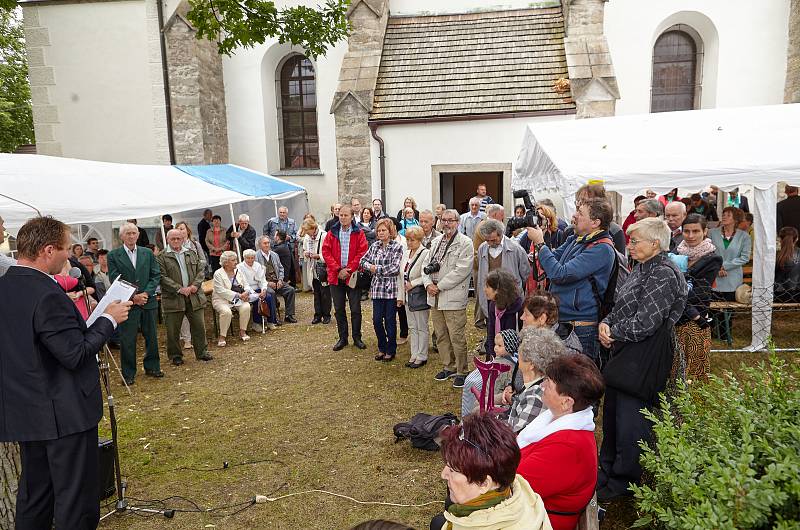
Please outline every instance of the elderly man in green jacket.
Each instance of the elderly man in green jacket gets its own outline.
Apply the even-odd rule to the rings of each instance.
[[[165,376],[160,368],[157,334],[157,317],[158,305],[155,293],[160,281],[160,270],[153,252],[147,248],[136,245],[139,234],[137,226],[129,222],[122,225],[118,233],[124,244],[119,248],[110,251],[107,258],[109,278],[113,281],[119,278],[137,286],[128,320],[119,325],[122,371],[123,379],[127,385],[132,385],[137,371],[136,352],[137,335],[140,328],[145,340],[145,354],[143,363],[146,375],[159,378]]]
[[[206,335],[204,319],[204,309],[206,298],[202,288],[205,262],[201,260],[196,252],[183,246],[184,242],[184,233],[176,229],[172,229],[167,234],[167,248],[156,257],[161,271],[161,299],[167,333],[167,353],[173,365],[178,366],[183,364],[182,351],[179,340],[181,323],[185,315],[189,323],[192,344],[197,360],[208,361],[214,359],[207,351]]]

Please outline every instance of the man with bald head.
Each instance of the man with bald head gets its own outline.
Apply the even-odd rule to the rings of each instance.
[[[167,248],[155,258],[160,268],[161,304],[167,331],[167,353],[173,365],[178,366],[183,365],[182,352],[180,344],[180,330],[184,315],[189,323],[192,344],[197,360],[208,361],[214,358],[207,352],[204,313],[206,298],[202,288],[204,277],[204,262],[194,250],[184,247],[184,232],[173,228],[167,234]]]
[[[684,203],[679,201],[674,201],[669,203],[665,207],[664,217],[671,231],[670,252],[675,252],[679,244],[683,241],[682,228],[682,224],[686,217],[686,207]]]

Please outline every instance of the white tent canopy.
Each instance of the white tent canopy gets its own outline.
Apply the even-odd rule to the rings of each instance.
[[[229,164],[209,166],[176,166],[121,164],[36,155],[0,154],[0,213],[5,221],[6,228],[13,233],[29,219],[39,213],[52,216],[68,224],[92,223],[158,216],[168,212],[174,214],[257,199],[285,200],[300,196],[305,200],[305,188],[281,179]]]
[[[531,124],[526,127],[523,144],[515,166],[512,187],[537,192],[557,192],[563,196],[567,205],[573,204],[575,191],[590,180],[601,180],[607,189],[630,197],[648,188],[664,193],[673,188],[701,190],[712,183],[726,190],[742,185],[753,185],[755,192],[754,200],[755,234],[753,288],[753,338],[750,349],[763,349],[770,329],[776,243],[775,208],[778,182],[800,180],[800,104],[757,107],[677,112]]]

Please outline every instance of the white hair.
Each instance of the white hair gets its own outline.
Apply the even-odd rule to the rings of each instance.
[[[238,257],[235,252],[228,250],[230,251],[224,251],[220,256],[220,266],[224,266],[227,262],[231,261],[238,262]]]
[[[665,221],[659,218],[649,217],[641,220],[629,226],[626,232],[629,236],[635,232],[643,239],[658,242],[662,251],[669,251],[671,236],[671,230]]]
[[[262,242],[265,240],[269,242],[271,245],[271,240],[269,236],[265,235],[263,235],[258,237],[257,243],[259,246],[260,247]]]
[[[243,251],[243,258],[254,257],[256,256],[256,251],[252,249],[247,249]]]
[[[129,222],[125,222],[127,223],[122,224],[119,230],[119,236],[122,237],[128,232],[131,231],[136,232],[138,235],[138,228],[136,224]]]
[[[491,217],[494,213],[499,211],[504,213],[505,210],[503,205],[494,203],[493,204],[487,205],[485,212],[487,216],[487,217]]]
[[[470,205],[474,204],[472,203],[479,204],[480,204],[481,200],[480,198],[476,197],[472,197],[469,202]]]
[[[242,222],[246,222],[249,223],[250,221],[249,215],[245,214],[240,214],[238,217],[238,221]]]
[[[668,203],[665,207],[665,211],[673,207],[677,207],[681,212],[682,214],[686,214],[687,210],[686,211],[686,206],[683,202],[679,201],[675,201]]]

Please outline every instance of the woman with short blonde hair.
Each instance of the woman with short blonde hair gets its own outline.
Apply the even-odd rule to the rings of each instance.
[[[321,323],[330,324],[332,299],[328,283],[327,271],[322,253],[322,247],[327,233],[311,219],[306,219],[303,223],[302,253],[305,265],[304,272],[304,283],[311,286],[313,292],[314,306],[314,316],[311,323],[316,324]]]
[[[405,366],[409,368],[418,368],[427,364],[429,343],[429,330],[428,325],[429,309],[411,309],[408,305],[409,293],[414,289],[424,292],[423,275],[423,270],[429,251],[422,243],[425,236],[423,229],[417,225],[407,228],[405,236],[406,241],[399,278],[398,300],[405,308],[410,344],[410,359]],[[401,322],[401,336],[402,334],[402,320]]]
[[[251,339],[246,332],[250,318],[251,310],[249,296],[251,291],[247,281],[244,276],[236,267],[238,260],[237,254],[232,251],[224,251],[220,256],[220,268],[214,273],[213,280],[212,307],[219,316],[219,332],[218,347],[226,347],[226,336],[232,320],[232,311],[234,307],[239,313],[240,338],[243,342]]]

